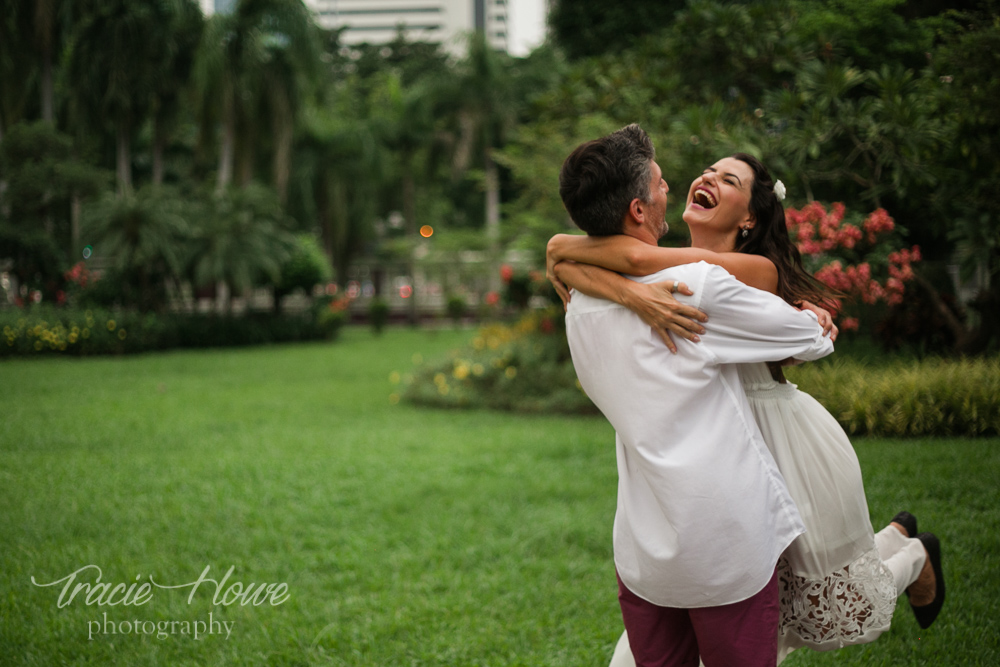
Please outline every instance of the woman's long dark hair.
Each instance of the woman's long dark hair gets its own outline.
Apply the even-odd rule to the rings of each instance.
[[[747,164],[752,170],[754,175],[749,205],[756,222],[745,238],[738,232],[735,251],[763,256],[771,260],[777,268],[778,278],[777,294],[788,303],[796,305],[802,301],[810,301],[822,307],[840,296],[806,271],[803,265],[800,253],[788,234],[783,205],[774,192],[774,183],[768,169],[754,156],[744,153],[737,153],[730,156]]]

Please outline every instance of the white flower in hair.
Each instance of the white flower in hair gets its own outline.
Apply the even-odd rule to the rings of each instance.
[[[779,201],[784,201],[786,194],[786,190],[785,186],[781,180],[777,180],[774,185],[773,190]]]

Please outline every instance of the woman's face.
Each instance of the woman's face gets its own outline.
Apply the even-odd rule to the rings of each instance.
[[[755,223],[749,211],[751,189],[753,182],[753,171],[749,165],[739,160],[727,157],[720,160],[708,168],[690,185],[683,217],[684,221],[693,228],[725,235],[732,233],[743,227],[752,227]]]

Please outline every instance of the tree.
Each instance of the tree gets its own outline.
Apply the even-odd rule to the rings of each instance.
[[[291,203],[301,219],[315,221],[319,229],[323,247],[332,261],[338,283],[346,285],[350,263],[370,237],[380,187],[385,181],[384,166],[387,161],[369,121],[361,118],[353,118],[350,111],[357,99],[344,89],[340,104],[332,108],[316,108],[307,113],[299,142],[294,181],[296,195]]]
[[[879,71],[863,72],[845,64],[812,60],[799,71],[794,90],[774,92],[768,106],[775,124],[781,124],[779,149],[811,198],[813,185],[819,182],[853,182],[862,198],[881,208],[886,192],[905,199],[918,187],[932,185],[931,158],[947,136],[947,125],[934,113],[936,80],[885,64]]]
[[[970,305],[978,314],[967,323],[953,316],[946,317],[962,351],[976,354],[990,348],[1000,335],[1000,202],[997,198],[1000,186],[1000,82],[995,75],[1000,61],[1000,8],[995,1],[983,3],[982,10],[959,15],[959,27],[947,36],[942,47],[935,55],[935,70],[944,91],[945,107],[955,119],[955,132],[940,163],[938,173],[941,183],[936,199],[940,219],[952,221],[947,239],[954,243],[963,278],[978,286],[978,292]],[[927,284],[928,291],[939,311],[949,315],[947,306],[933,287]]]
[[[189,88],[195,51],[200,40],[204,22],[200,9],[194,0],[170,0],[164,4],[169,16],[168,23],[160,28],[158,37],[161,41],[158,73],[153,82],[150,110],[152,125],[152,182],[158,185],[164,182],[164,152],[180,116],[182,105],[191,99],[185,95]]]
[[[265,283],[272,284],[279,280],[281,266],[290,256],[296,239],[288,230],[289,222],[275,194],[263,186],[251,185],[244,188],[232,189],[205,198],[192,233],[186,273],[195,287],[204,287],[221,283],[227,287],[230,295],[226,309],[232,306],[231,295]]]
[[[134,192],[128,191],[116,197],[108,196],[84,208],[84,233],[93,246],[95,255],[109,261],[111,274],[102,278],[101,283],[115,282],[117,300],[125,307],[136,307],[144,311],[160,311],[166,307],[170,286],[176,289],[182,275],[190,230],[187,220],[190,212],[184,205],[178,193],[157,189],[149,186]]]
[[[29,2],[23,1],[11,2],[0,15],[0,143],[9,128],[24,118],[30,107],[30,95],[37,78],[37,64],[34,60],[32,50],[27,43],[34,32],[33,14]]]
[[[230,14],[216,13],[208,22],[196,56],[195,75],[199,90],[203,126],[208,127],[220,120],[222,128],[216,188],[221,193],[235,177],[241,186],[247,186],[252,179],[256,159],[260,151],[261,126],[267,124],[272,138],[272,178],[281,200],[285,198],[290,168],[295,122],[302,98],[315,74],[320,61],[316,29],[309,11],[300,0],[241,0]]]
[[[106,173],[79,159],[71,137],[56,131],[52,124],[45,121],[19,123],[10,128],[0,149],[0,171],[7,180],[7,187],[0,194],[0,224],[4,229],[0,257],[14,258],[14,271],[23,284],[33,284],[51,297],[58,286],[63,266],[70,255],[78,251],[78,231],[73,225],[74,219],[71,213],[71,198],[94,195],[101,190],[109,179]]]
[[[514,100],[509,58],[492,50],[482,32],[476,32],[470,38],[467,55],[461,64],[458,80],[460,105],[458,109],[459,136],[455,151],[455,164],[461,172],[466,169],[474,153],[481,155],[485,201],[485,229],[491,257],[491,289],[499,289],[500,207],[500,177],[494,151],[502,147],[517,117],[517,108]]]
[[[137,3],[126,0],[91,0],[73,34],[66,56],[65,81],[70,92],[74,115],[82,125],[102,133],[109,125],[115,135],[118,194],[123,196],[132,189],[132,142],[135,131],[148,114],[165,52],[164,29],[171,22],[166,3],[152,2]]]
[[[565,0],[555,3],[548,19],[554,40],[574,59],[621,51],[631,46],[637,38],[649,33],[660,31],[670,24],[676,12],[684,8],[683,0],[658,1],[654,0],[619,0],[615,3],[602,0]]]

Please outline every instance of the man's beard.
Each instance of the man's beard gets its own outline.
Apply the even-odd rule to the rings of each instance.
[[[665,218],[661,222],[658,232],[657,239],[662,238],[668,234],[669,230],[669,225]]]

